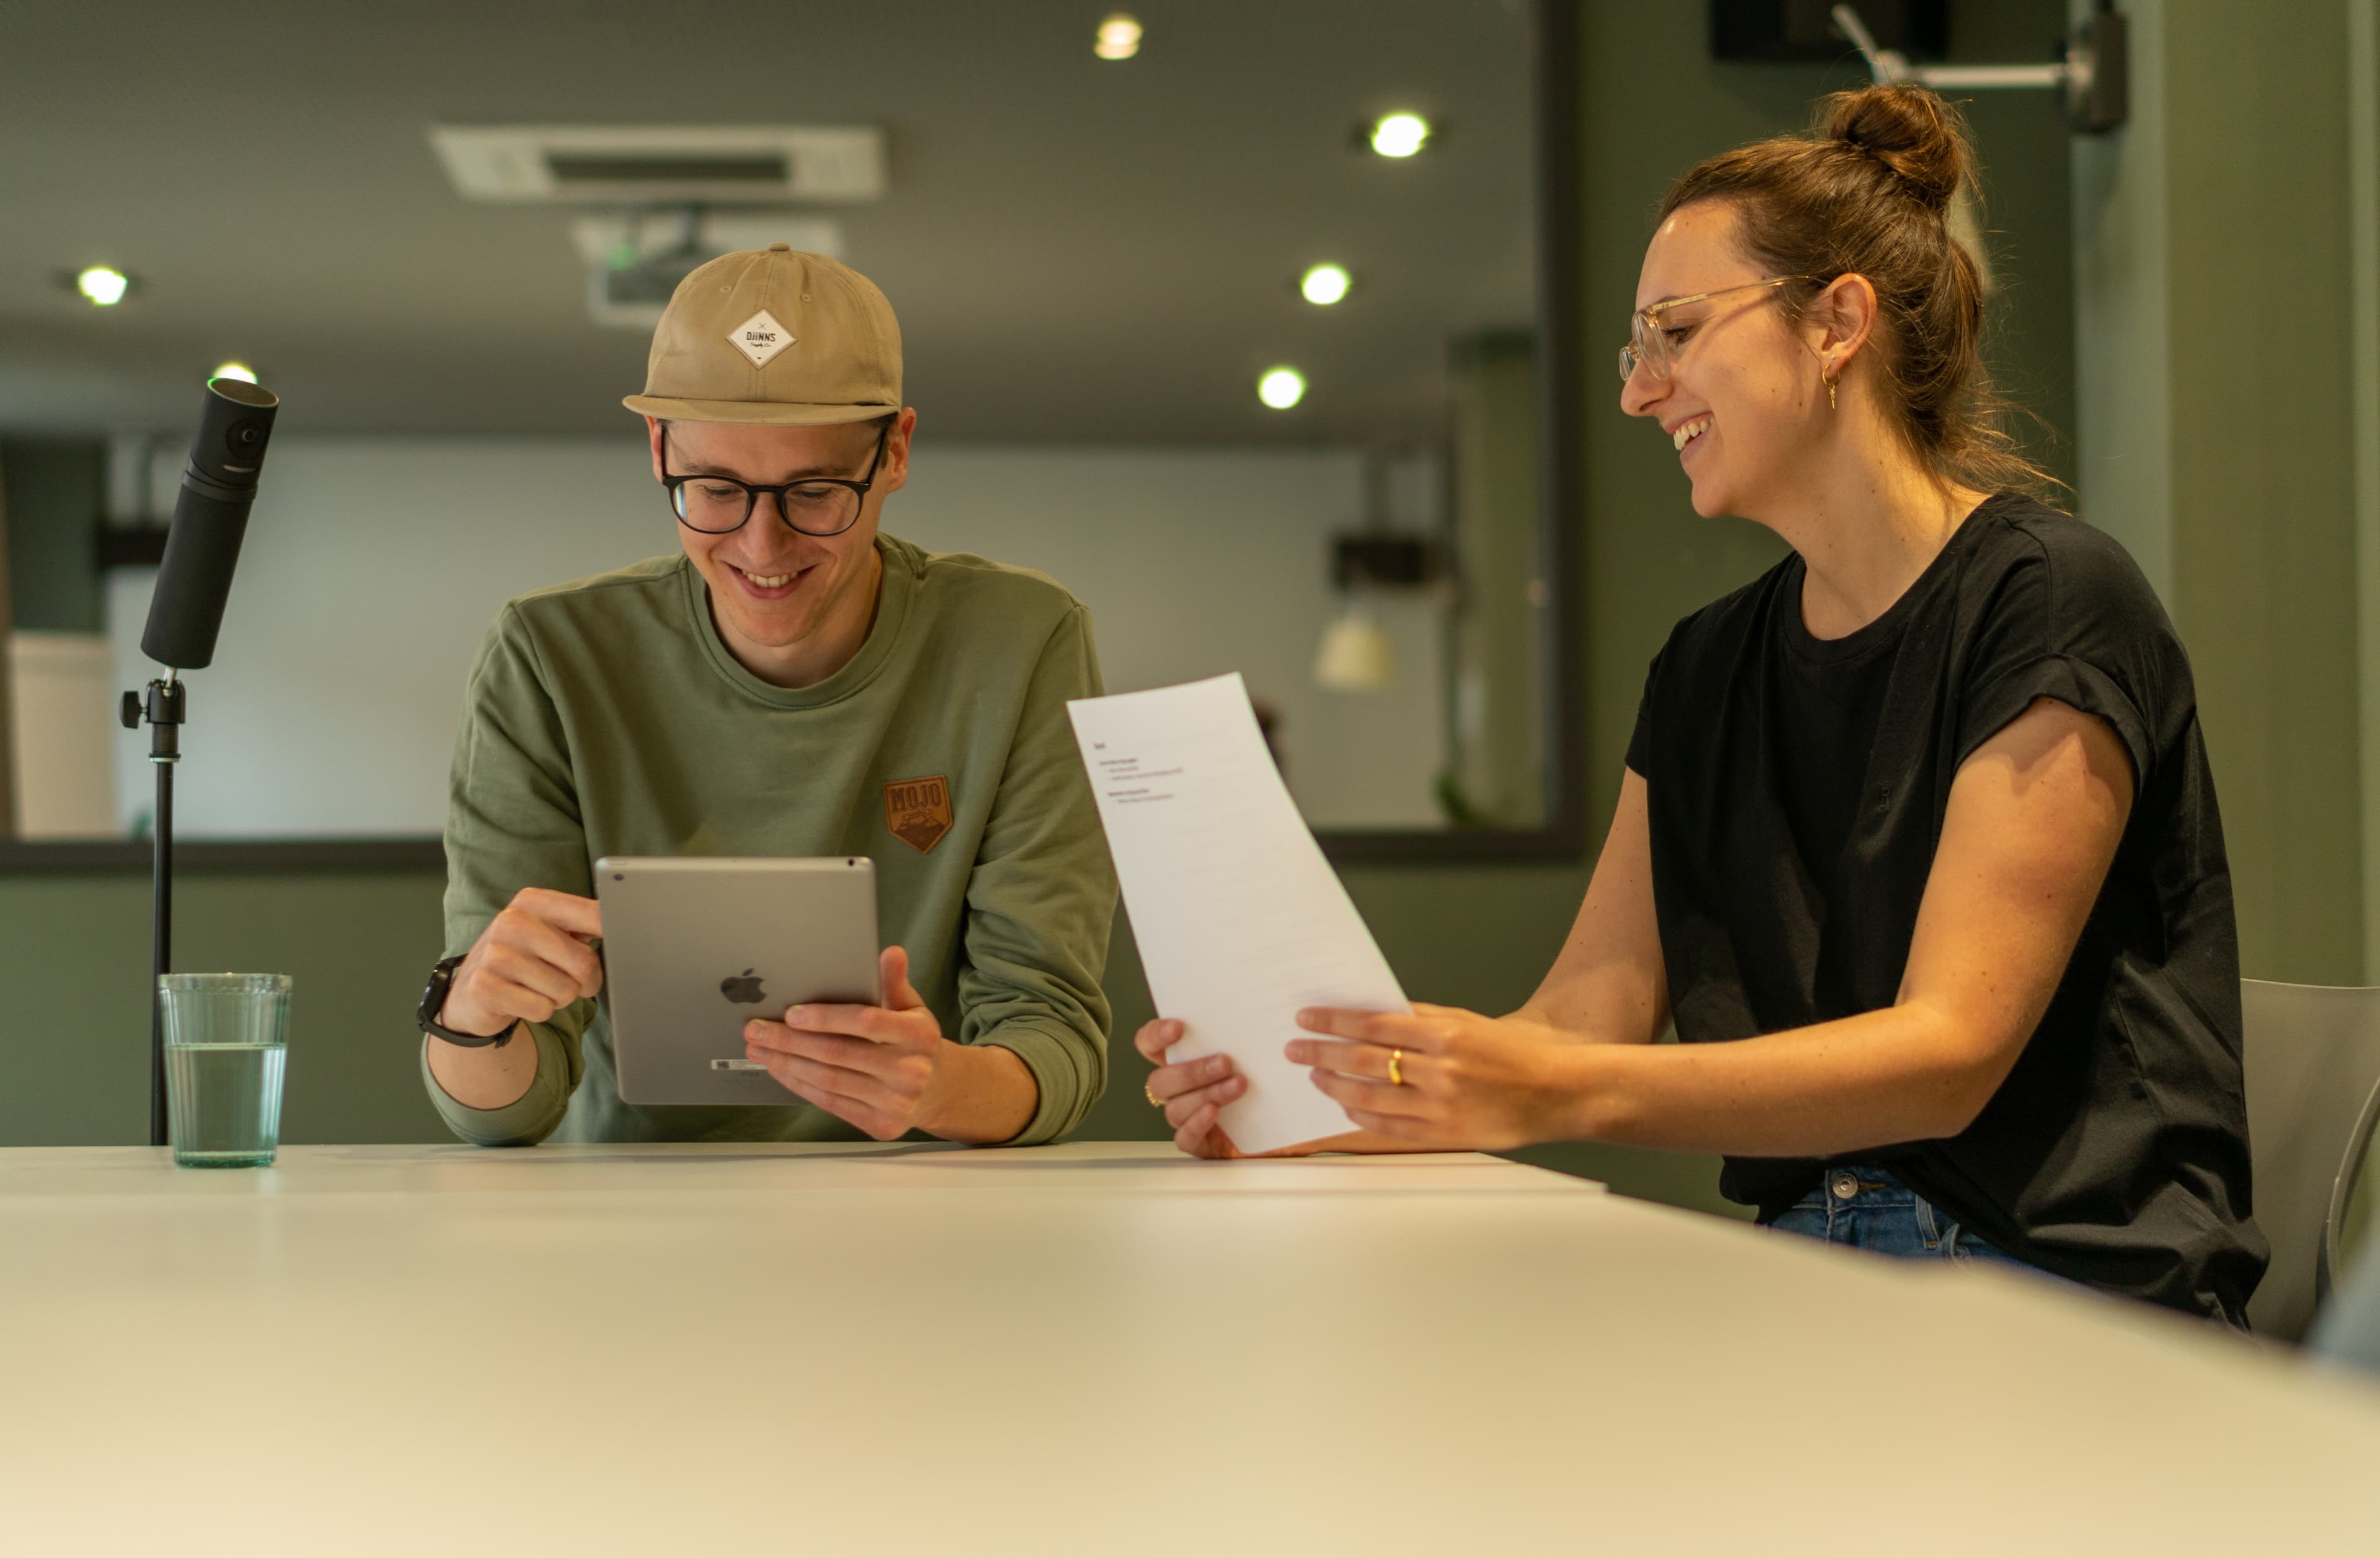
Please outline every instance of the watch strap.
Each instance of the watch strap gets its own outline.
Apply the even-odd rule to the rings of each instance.
[[[508,1023],[501,1032],[491,1035],[468,1034],[445,1027],[437,1019],[451,987],[455,971],[464,959],[458,955],[443,959],[434,966],[417,1016],[417,1022],[422,1031],[459,1046],[474,1048],[500,1047],[509,1041],[516,1024]]]

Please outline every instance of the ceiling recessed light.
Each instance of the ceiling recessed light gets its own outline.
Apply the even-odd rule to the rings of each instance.
[[[1309,268],[1301,278],[1300,290],[1306,300],[1317,305],[1325,306],[1335,304],[1345,298],[1351,286],[1352,278],[1345,268],[1334,263],[1321,263]]]
[[[1431,128],[1427,121],[1418,115],[1401,111],[1380,118],[1373,127],[1369,141],[1371,149],[1380,155],[1392,158],[1408,158],[1421,151],[1429,139]]]
[[[1129,14],[1118,13],[1107,17],[1099,26],[1094,52],[1100,59],[1114,61],[1131,58],[1138,52],[1143,35],[1142,25]]]
[[[74,278],[76,289],[94,305],[102,307],[114,306],[122,300],[129,287],[130,280],[125,274],[108,266],[93,266],[82,270]]]
[[[249,366],[237,360],[230,360],[219,364],[209,375],[210,379],[232,379],[252,383],[259,383],[257,372]]]
[[[1298,405],[1305,391],[1306,383],[1302,374],[1293,369],[1282,365],[1268,371],[1258,380],[1257,392],[1263,405],[1275,409],[1287,409]]]

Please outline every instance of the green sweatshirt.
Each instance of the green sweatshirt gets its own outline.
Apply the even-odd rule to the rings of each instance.
[[[1118,890],[1064,704],[1102,690],[1086,608],[1045,577],[881,536],[882,593],[869,635],[853,661],[820,684],[794,691],[762,682],[732,658],[712,626],[706,584],[684,556],[671,556],[521,597],[500,613],[472,673],[451,776],[444,919],[448,953],[461,954],[523,886],[592,896],[592,861],[605,855],[869,856],[876,862],[881,936],[908,949],[912,980],[953,1040],[1011,1049],[1037,1080],[1040,1102],[1015,1144],[1044,1143],[1073,1128],[1105,1086],[1109,1006],[1099,984]],[[457,1104],[422,1070],[431,1100],[457,1136],[486,1146],[569,1140],[861,1139],[856,1128],[787,1094],[788,1107],[647,1107],[624,1102],[617,1090],[605,996],[533,1026],[539,1070],[524,1098],[494,1111]],[[949,827],[936,836],[935,817],[908,781],[939,778],[947,784]]]

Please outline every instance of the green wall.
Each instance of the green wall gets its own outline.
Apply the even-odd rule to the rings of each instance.
[[[105,446],[96,441],[9,439],[0,442],[0,514],[6,514],[9,602],[17,629],[93,633],[104,630],[103,582],[95,559],[96,530],[104,498]]]
[[[1706,59],[1704,6],[1587,4],[1580,68],[1590,401],[1583,428],[1588,484],[1585,542],[1590,831],[1597,839],[1613,801],[1645,665],[1676,618],[1748,578],[1780,555],[1769,534],[1738,521],[1704,521],[1692,514],[1673,455],[1653,429],[1621,417],[1607,362],[1621,338],[1653,207],[1668,180],[1694,161],[1741,141],[1804,126],[1815,95],[1864,79],[1849,67],[1719,66]],[[420,876],[190,879],[181,896],[181,965],[288,970],[298,980],[287,1120],[290,1139],[437,1139],[440,1127],[419,1096],[408,1014],[436,948],[438,882]],[[0,981],[18,1015],[0,1028],[0,1142],[134,1140],[145,1130],[143,987],[147,955],[145,880],[0,879]],[[1524,999],[1558,948],[1586,883],[1586,861],[1536,865],[1350,869],[1347,885],[1408,990],[1420,998],[1499,1011]],[[2072,386],[2066,138],[2044,95],[1980,102],[1971,110],[1990,176],[1991,219],[2008,322],[1993,347],[2005,381],[2058,430],[2070,426]],[[1112,1082],[1083,1134],[1111,1139],[1161,1136],[1128,1036],[1150,1010],[1128,934],[1119,934],[1108,980],[1119,1024]],[[1720,1211],[1709,1158],[1573,1145],[1520,1154],[1655,1199]],[[1955,6],[1954,52],[1979,59],[2037,59],[2063,24],[2056,3]],[[2053,438],[2042,456],[2062,469],[2071,455]]]
[[[181,968],[286,972],[294,977],[291,1053],[285,1105],[285,1138],[300,1141],[444,1140],[444,1129],[421,1096],[410,1015],[439,947],[442,880],[430,875],[186,876],[176,895],[176,966]],[[9,1009],[0,1027],[0,1145],[73,1144],[147,1140],[151,885],[144,876],[18,877],[0,880],[0,984]]]
[[[2306,982],[2355,983],[2364,980],[2362,881],[2352,426],[2347,175],[2347,30],[2343,4],[2307,2],[2254,9],[2168,5],[2164,49],[2171,383],[2173,613],[2195,658],[2201,711],[2230,848],[2245,968],[2252,975]],[[2277,320],[2277,334],[2232,323],[2243,314]]]
[[[2374,462],[2380,374],[2356,362],[2374,356],[2372,242],[2373,0],[2318,0],[2261,7],[2131,0],[2132,117],[2119,132],[2074,144],[2082,515],[2123,540],[2160,589],[2193,662],[2200,715],[2221,805],[2246,974],[2282,980],[2350,985],[2380,976],[2368,895],[2380,892],[2380,812],[2368,819],[2365,748],[2380,757],[2380,665],[2367,625],[2380,620],[2380,473],[2357,471]]]

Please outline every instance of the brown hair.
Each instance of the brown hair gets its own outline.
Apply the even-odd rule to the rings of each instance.
[[[1975,257],[1951,235],[1948,215],[1954,197],[1975,181],[1975,157],[1964,121],[1955,107],[1930,91],[1912,86],[1876,86],[1821,99],[1813,133],[1761,140],[1708,159],[1680,176],[1660,202],[1659,217],[1699,201],[1724,200],[1735,204],[1744,250],[1771,274],[1804,278],[1782,289],[1787,308],[1798,313],[1832,279],[1853,272],[1868,279],[1877,294],[1880,318],[1869,348],[1878,353],[1877,387],[1888,416],[1912,451],[1938,478],[1984,489],[2042,492],[2055,481],[2023,457],[2002,424],[2012,408],[1995,392],[1982,360],[1984,283]]]

